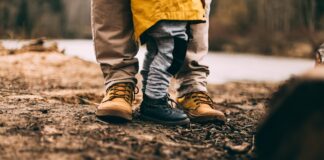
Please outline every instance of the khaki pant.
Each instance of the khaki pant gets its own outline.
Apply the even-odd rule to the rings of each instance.
[[[133,25],[130,4],[130,0],[92,0],[92,25],[94,42],[97,60],[100,63],[102,71],[104,75],[106,88],[108,88],[115,83],[124,82],[130,82],[136,84],[137,82],[135,76],[138,72],[139,68],[138,65],[138,61],[135,57],[138,51],[138,45],[133,38]],[[207,91],[206,87],[207,83],[206,79],[209,73],[208,66],[201,62],[208,52],[208,23],[197,24],[191,25],[191,31],[193,38],[189,43],[188,51],[185,64],[181,70],[176,76],[176,77],[179,82],[180,86],[178,90],[178,96],[181,96],[187,93],[201,91]],[[206,0],[206,4],[210,5],[211,0]],[[209,12],[209,7],[206,11]]]

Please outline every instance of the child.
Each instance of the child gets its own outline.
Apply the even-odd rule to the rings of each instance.
[[[200,0],[160,0],[156,1],[142,0],[132,0],[131,5],[133,16],[135,34],[135,38],[146,44],[147,48],[147,53],[145,57],[144,64],[141,74],[143,77],[143,89],[143,101],[140,107],[140,114],[146,119],[160,123],[167,124],[177,124],[181,125],[189,123],[189,119],[183,111],[172,107],[169,103],[170,99],[167,92],[171,78],[180,70],[184,61],[187,49],[187,43],[190,36],[187,29],[190,23],[197,23],[205,21],[205,16],[204,3]]]

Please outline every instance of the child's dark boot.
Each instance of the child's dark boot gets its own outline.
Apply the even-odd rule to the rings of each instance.
[[[185,125],[190,123],[190,121],[186,114],[181,110],[176,108],[173,108],[171,104],[168,102],[172,100],[167,96],[163,98],[159,99],[153,99],[145,95],[144,94],[142,105],[141,103],[140,110],[141,116],[145,119],[159,123],[163,124],[172,125]]]

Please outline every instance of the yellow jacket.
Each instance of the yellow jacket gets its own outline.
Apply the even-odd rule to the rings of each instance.
[[[131,6],[132,10],[135,35],[136,40],[139,40],[140,36],[148,29],[161,20],[174,20],[197,21],[206,21],[204,5],[204,0],[131,0]]]

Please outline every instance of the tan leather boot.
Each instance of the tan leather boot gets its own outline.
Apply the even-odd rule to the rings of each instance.
[[[98,107],[96,112],[96,116],[100,117],[104,117],[119,118],[126,120],[132,120],[132,103],[134,99],[135,95],[135,88],[133,84],[129,83],[119,83],[110,87],[107,91],[106,95],[99,106]]]
[[[182,97],[178,98],[177,101],[183,108],[183,109],[187,114],[191,121],[196,122],[204,123],[205,122],[215,121],[216,120],[221,121],[225,121],[225,114],[222,112],[213,108],[213,102],[211,98],[204,92],[194,92],[187,94]]]

